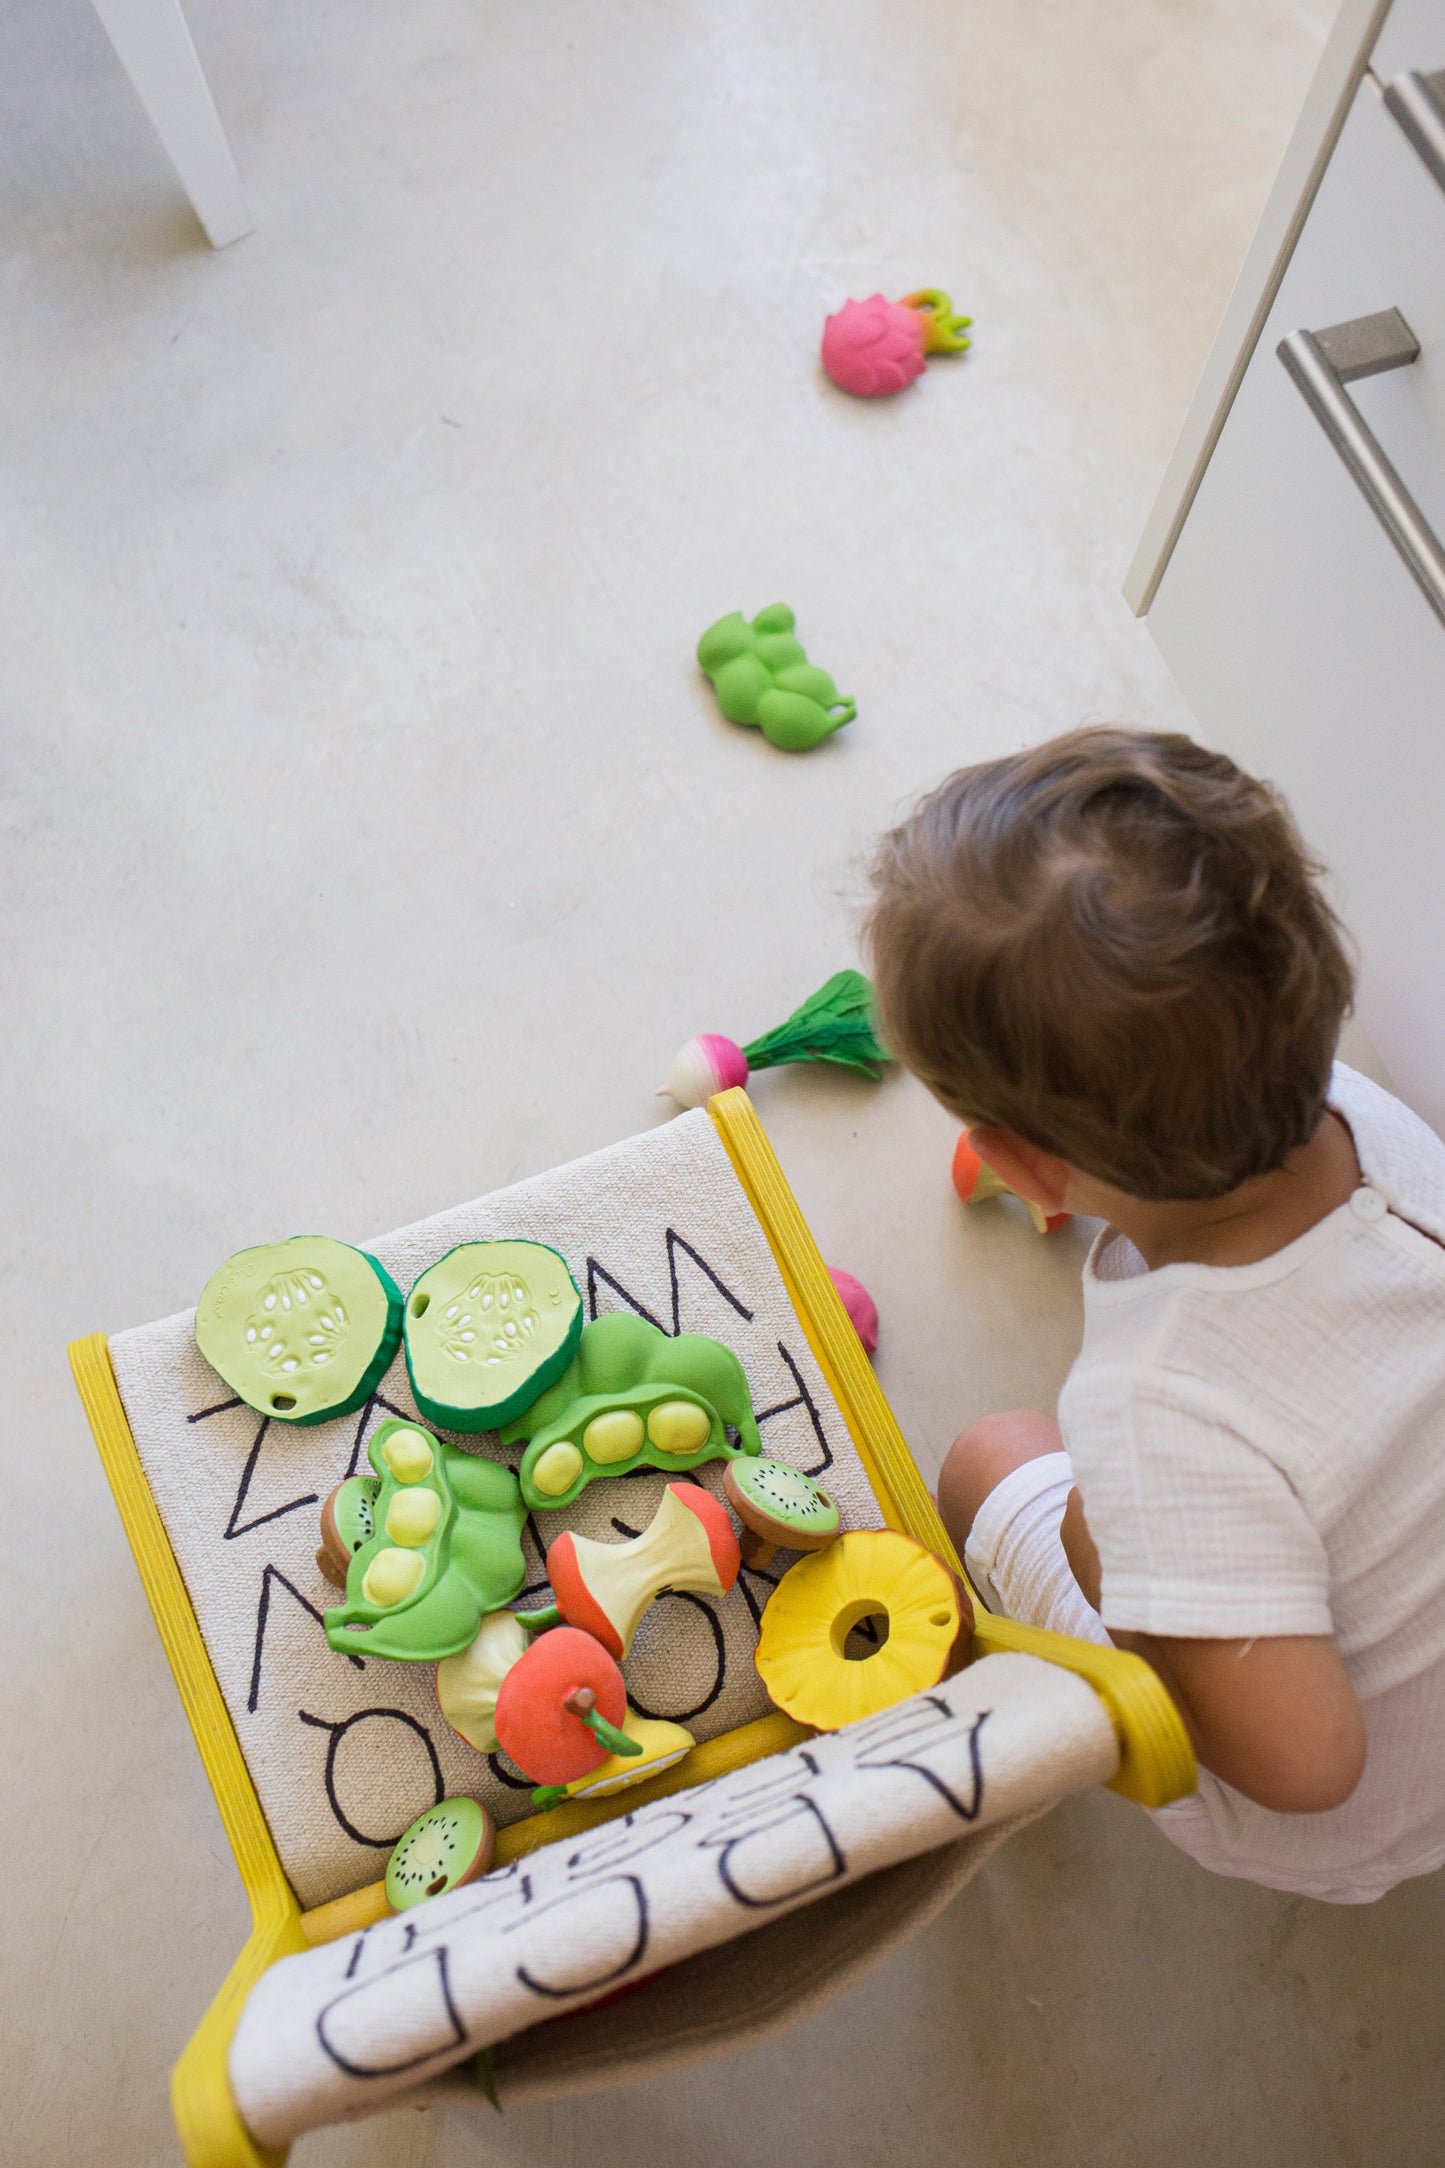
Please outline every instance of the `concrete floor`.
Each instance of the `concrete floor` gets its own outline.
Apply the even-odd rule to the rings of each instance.
[[[245,1931],[240,1892],[64,1366],[65,1341],[184,1306],[227,1250],[300,1225],[361,1238],[660,1119],[650,1092],[675,1044],[702,1027],[751,1036],[851,957],[861,856],[895,808],[948,767],[1091,717],[1185,720],[1117,585],[1323,37],[1326,0],[729,0],[195,2],[190,14],[259,214],[258,232],[219,258],[205,251],[84,0],[15,0],[0,31],[0,372],[5,386],[4,1065],[9,1665],[0,1685],[11,1864],[0,1942],[0,2091],[8,2157],[31,2168],[136,2168],[174,2158],[164,2081]],[[480,2159],[546,2168],[651,2168],[667,2160],[884,2162],[903,2149],[919,2168],[1337,2168],[1437,2163],[1445,2093],[1436,1996],[1445,1886],[1434,1880],[1349,1912],[1207,1879],[1117,1799],[1093,1796],[1016,1839],[930,1934],[842,2003],[781,2042],[679,2080],[500,2119],[399,2113],[301,2145],[307,2168],[431,2168]],[[992,1404],[1051,1401],[1077,1337],[1077,1236],[1040,1243],[1002,1207],[965,1221],[947,1186],[952,1125],[905,1079],[876,1088],[794,1071],[760,1079],[755,1097],[826,1252],[870,1282],[883,1310],[882,1379],[929,1470],[962,1420]],[[721,723],[689,660],[703,625],[781,597],[861,712],[843,739],[797,760]],[[941,282],[977,317],[977,346],[893,403],[848,403],[814,369],[820,319],[846,295]]]

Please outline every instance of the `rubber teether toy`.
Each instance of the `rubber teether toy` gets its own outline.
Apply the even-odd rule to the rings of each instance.
[[[785,1574],[763,1610],[755,1665],[774,1704],[797,1721],[830,1731],[931,1687],[963,1666],[972,1647],[973,1615],[969,1595],[946,1565],[912,1538],[888,1530],[848,1532],[823,1551],[802,1559]],[[844,1651],[850,1632],[863,1621],[886,1621],[886,1632],[869,1654],[854,1662]]]
[[[520,1538],[525,1513],[516,1476],[495,1461],[467,1453],[405,1420],[389,1420],[374,1431],[367,1452],[379,1480],[370,1507],[373,1534],[351,1551],[346,1571],[346,1600],[324,1615],[328,1642],[337,1651],[435,1662],[471,1645],[484,1615],[508,1603],[526,1578]],[[332,1496],[341,1502],[351,1490],[350,1482]]]
[[[532,1792],[532,1804],[542,1810],[568,1800],[609,1796],[645,1782],[679,1762],[696,1743],[694,1736],[680,1725],[667,1720],[643,1718],[629,1707],[622,1728],[625,1737],[641,1750],[635,1759],[613,1754],[588,1775],[564,1785],[540,1787]]]
[[[832,1543],[840,1532],[838,1508],[814,1479],[779,1462],[760,1458],[730,1463],[724,1471],[724,1490],[730,1504],[745,1528],[741,1541],[741,1561],[754,1570],[768,1567],[779,1548],[812,1553]]]
[[[378,1261],[367,1253],[325,1236],[302,1236],[237,1252],[209,1280],[198,1303],[194,1331],[199,1352],[241,1400],[273,1420],[305,1426],[348,1414],[366,1402],[391,1364],[401,1335],[401,1291]]]
[[[713,623],[699,640],[696,659],[713,684],[722,714],[733,723],[760,728],[771,743],[786,751],[811,749],[855,718],[856,701],[841,697],[830,675],[808,663],[805,651],[794,636],[795,615],[787,605],[775,604],[762,609],[751,622],[735,611]]]
[[[966,1206],[1000,1196],[1019,1196],[983,1162],[971,1144],[969,1132],[965,1131],[959,1137],[952,1160],[952,1179],[954,1188]],[[1053,1232],[1069,1224],[1072,1215],[1067,1212],[1049,1214],[1030,1199],[1018,1197],[1025,1206],[1039,1234]]]
[[[726,1510],[710,1493],[693,1483],[669,1483],[649,1527],[634,1538],[606,1544],[564,1530],[547,1551],[547,1571],[560,1615],[567,1623],[592,1634],[615,1659],[625,1660],[642,1616],[661,1592],[671,1588],[719,1598],[732,1588],[740,1566],[739,1544]],[[766,1464],[749,1460],[750,1468]]]
[[[497,1751],[495,1723],[496,1700],[504,1679],[529,1646],[529,1635],[515,1612],[503,1608],[484,1617],[476,1635],[467,1648],[441,1661],[436,1668],[437,1702],[446,1721],[472,1748],[484,1755]]]
[[[337,1485],[322,1504],[320,1519],[321,1545],[316,1554],[318,1567],[326,1578],[344,1589],[351,1557],[375,1535],[375,1503],[382,1484],[375,1476],[354,1476]]]
[[[877,1080],[890,1057],[877,1032],[872,985],[864,975],[849,968],[835,974],[780,1026],[741,1047],[719,1034],[707,1033],[690,1040],[673,1058],[657,1096],[671,1096],[682,1109],[700,1107],[717,1092],[747,1084],[751,1072],[791,1064],[832,1063]]]
[[[518,1414],[568,1367],[582,1329],[583,1302],[564,1258],[547,1246],[522,1240],[468,1243],[455,1247],[416,1280],[405,1305],[406,1360],[417,1407],[425,1419],[443,1428],[471,1433],[496,1428]]]
[[[593,1772],[558,1789],[557,1798],[534,1792],[533,1803],[539,1807],[560,1803],[560,1797],[585,1798],[608,1796],[648,1780],[680,1761],[696,1742],[694,1736],[682,1726],[667,1720],[645,1718],[628,1708],[622,1727],[625,1737],[641,1750],[637,1759],[612,1754]]]
[[[541,1634],[508,1671],[497,1694],[494,1723],[499,1748],[524,1775],[540,1786],[566,1785],[595,1772],[612,1754],[632,1760],[644,1751],[637,1740],[628,1738],[621,1728],[628,1712],[622,1675],[614,1659],[590,1635],[564,1625]]]
[[[879,1322],[876,1305],[865,1287],[855,1276],[839,1268],[829,1266],[829,1275],[840,1298],[865,1352],[871,1359],[878,1346]]]
[[[736,1355],[719,1341],[697,1334],[669,1336],[634,1313],[618,1311],[585,1326],[575,1358],[564,1375],[500,1433],[503,1444],[529,1439],[519,1472],[523,1498],[530,1509],[568,1506],[595,1476],[627,1474],[633,1467],[652,1466],[683,1474],[706,1461],[762,1451],[744,1371]],[[739,1446],[730,1444],[725,1425],[738,1432]]]
[[[955,314],[949,297],[938,289],[921,289],[891,303],[880,292],[862,301],[850,300],[826,320],[821,349],[823,365],[830,378],[846,391],[861,396],[880,396],[903,389],[924,371],[928,354],[960,352],[968,347],[971,318]]]
[[[385,1895],[394,1912],[400,1912],[457,1888],[486,1873],[492,1862],[496,1829],[487,1808],[469,1797],[446,1799],[417,1818],[403,1834],[392,1851],[385,1876]]]

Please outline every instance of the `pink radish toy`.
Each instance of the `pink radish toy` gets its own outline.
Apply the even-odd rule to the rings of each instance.
[[[961,351],[971,344],[965,332],[973,319],[954,314],[949,296],[937,289],[921,289],[894,304],[878,293],[861,302],[850,300],[826,320],[821,349],[823,365],[829,377],[843,389],[859,396],[881,396],[903,389],[925,370],[928,353]]]
[[[877,1034],[871,983],[854,969],[836,973],[780,1026],[742,1047],[723,1035],[705,1033],[689,1040],[672,1059],[658,1096],[671,1096],[681,1108],[701,1107],[715,1093],[747,1084],[750,1072],[793,1063],[826,1062],[850,1068],[876,1080],[889,1056]]]
[[[866,1354],[871,1358],[878,1348],[879,1320],[876,1305],[865,1287],[852,1275],[842,1269],[829,1266],[829,1275],[841,1299]]]

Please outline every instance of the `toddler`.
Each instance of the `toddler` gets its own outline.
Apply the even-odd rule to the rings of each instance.
[[[1399,1101],[1332,1058],[1353,983],[1340,932],[1285,807],[1269,788],[1183,737],[1094,728],[950,776],[880,847],[869,930],[884,1030],[895,1053],[969,1129],[984,1161],[1040,1207],[1104,1219],[1084,1267],[1084,1341],[1053,1418],[1022,1410],[978,1420],[953,1445],[939,1479],[939,1509],[986,1605],[1012,1617],[1138,1651],[1157,1671],[1180,1709],[1201,1766],[1198,1791],[1154,1817],[1172,1840],[1209,1868],[1333,1901],[1362,1902],[1445,1861],[1445,1148]]]

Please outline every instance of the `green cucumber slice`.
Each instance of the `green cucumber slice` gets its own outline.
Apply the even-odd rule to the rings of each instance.
[[[394,1358],[402,1330],[402,1299],[398,1287],[374,1256],[326,1236],[300,1236],[236,1252],[208,1281],[196,1310],[195,1339],[200,1352],[241,1400],[274,1420],[307,1426],[342,1416],[365,1404]]]
[[[565,1261],[555,1250],[532,1241],[473,1242],[455,1247],[417,1279],[405,1304],[406,1359],[417,1406],[424,1418],[441,1428],[470,1433],[494,1429],[518,1415],[567,1369],[582,1332],[583,1301]]]

